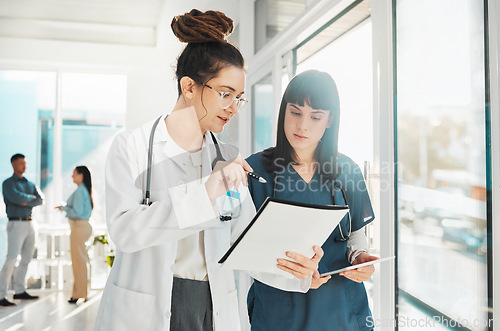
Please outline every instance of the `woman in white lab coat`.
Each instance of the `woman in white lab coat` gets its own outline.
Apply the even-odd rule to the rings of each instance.
[[[215,139],[212,132],[218,133],[246,102],[243,96],[245,85],[244,62],[239,50],[224,40],[233,30],[233,21],[220,12],[193,10],[172,20],[172,29],[177,37],[188,44],[178,59],[176,73],[178,81],[179,99],[170,115],[160,117],[152,137],[151,204],[143,204],[147,179],[148,146],[154,121],[117,136],[109,152],[106,168],[106,198],[108,231],[117,248],[117,254],[104,291],[95,325],[96,330],[238,330],[240,325],[234,277],[232,270],[222,269],[217,262],[256,213],[247,188],[248,183],[245,171],[252,171],[251,167],[240,157]],[[317,268],[322,255],[321,248],[315,248],[317,255],[310,260],[296,254],[294,259],[298,262],[283,261],[282,269],[294,274],[297,278],[291,279],[269,274],[251,275],[267,284],[288,291],[306,292],[311,285],[311,276]],[[238,211],[230,211],[231,221],[220,217],[221,202],[229,187],[240,192]],[[213,162],[218,156],[216,145],[226,161]]]

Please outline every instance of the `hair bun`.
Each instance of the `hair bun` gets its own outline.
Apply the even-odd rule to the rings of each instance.
[[[226,42],[226,38],[233,32],[233,20],[220,11],[211,11],[202,12],[196,9],[192,9],[190,12],[183,15],[175,16],[172,21],[171,26],[172,29],[177,38],[182,42],[190,43],[213,42]]]

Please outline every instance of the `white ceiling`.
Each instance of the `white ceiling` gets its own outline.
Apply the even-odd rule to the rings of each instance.
[[[178,42],[172,34],[170,28],[170,22],[173,16],[185,13],[196,7],[202,11],[211,9],[223,11],[237,22],[239,21],[239,1],[257,1],[255,0],[0,0],[0,37],[71,41],[153,47],[165,45],[169,48]],[[270,39],[276,34],[282,30],[300,13],[304,10],[304,0],[258,0],[267,7],[267,15],[266,26]]]
[[[5,37],[93,42],[118,44],[154,46],[156,41],[156,27],[161,10],[163,0],[41,0],[0,0],[0,36]]]
[[[74,41],[142,46],[156,46],[161,29],[169,30],[169,23],[173,16],[186,12],[193,8],[204,10],[210,9],[237,12],[238,0],[220,0],[216,1],[198,0],[179,1],[175,0],[0,0],[0,37]]]
[[[0,18],[53,21],[62,22],[77,22],[90,24],[97,23],[115,25],[125,25],[141,27],[155,27],[162,3],[162,0],[14,0],[0,0]]]

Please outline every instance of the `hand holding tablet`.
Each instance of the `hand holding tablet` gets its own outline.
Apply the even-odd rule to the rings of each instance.
[[[356,269],[373,264],[391,260],[395,258],[395,256],[392,256],[388,257],[382,258],[375,260],[374,260],[367,262],[350,266],[332,271],[324,273],[319,276],[323,277],[329,275],[337,274],[346,271]]]

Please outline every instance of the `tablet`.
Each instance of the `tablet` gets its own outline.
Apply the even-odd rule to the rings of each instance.
[[[322,246],[340,222],[348,212],[348,206],[319,205],[297,202],[268,197],[252,220],[226,253],[219,261],[223,268],[275,274],[293,279],[293,275],[277,268],[277,259],[282,258],[286,259],[286,251],[292,251],[302,255],[309,259],[314,256],[313,245]]]
[[[352,265],[344,268],[321,274],[319,275],[322,277],[329,275],[338,274],[338,273],[359,268],[377,263],[378,263],[391,260],[395,258],[395,256],[389,256],[391,257],[380,258],[376,260],[371,261],[355,265]]]

